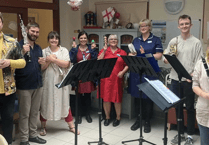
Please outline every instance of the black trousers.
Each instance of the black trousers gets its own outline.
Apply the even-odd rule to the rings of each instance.
[[[195,94],[192,89],[192,83],[186,82],[187,81],[182,81],[181,90],[182,90],[182,94],[181,98],[186,97],[186,98],[184,102],[186,104],[187,116],[187,134],[189,135],[193,135],[195,132],[195,115],[194,102]],[[178,81],[172,80],[171,85],[171,89],[178,97],[180,93],[179,90],[179,83]],[[181,124],[180,125],[181,130],[180,131],[181,134],[184,134],[184,125],[183,108],[183,104],[181,104],[180,109],[180,117],[183,119]],[[176,109],[176,119],[178,116],[178,106]]]
[[[148,98],[146,99],[142,98],[141,101],[142,99],[142,119],[146,121],[146,122],[149,121],[150,121],[151,117],[152,119],[153,111],[153,101]],[[137,120],[141,119],[140,118],[140,98],[135,98],[135,111],[137,115],[138,113]]]
[[[0,112],[2,123],[2,125],[3,135],[8,143],[9,144],[13,143],[12,142],[12,138],[13,124],[14,105],[16,96],[16,93],[12,94],[8,96],[5,96],[5,94],[0,94]]]
[[[91,106],[91,93],[85,93],[83,94],[79,94],[78,101],[78,115],[81,116],[89,115],[90,114]]]

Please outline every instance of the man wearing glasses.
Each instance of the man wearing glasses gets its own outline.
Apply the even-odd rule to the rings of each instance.
[[[191,17],[187,15],[181,15],[178,20],[178,27],[182,34],[172,39],[169,43],[167,49],[165,49],[164,54],[175,54],[178,59],[190,75],[192,76],[196,62],[203,56],[202,45],[199,39],[195,38],[194,36],[190,34],[190,30],[192,26],[192,24]],[[192,89],[192,82],[191,80],[187,80],[184,78],[182,78],[182,86],[183,92],[182,90],[183,95],[180,97],[184,97],[186,98],[184,103],[186,104],[187,116],[187,134],[188,134],[187,138],[185,138],[184,133],[184,122],[183,111],[183,107],[181,107],[180,113],[180,117],[181,115],[183,120],[182,119],[180,126],[181,141],[186,141],[184,145],[192,145],[193,143],[193,135],[195,131],[195,116],[194,101],[195,95]],[[178,97],[179,95],[179,87],[178,76],[174,69],[172,69],[170,75],[171,80],[172,78],[171,85],[171,89]],[[172,144],[177,144],[178,142],[178,135],[176,135],[171,141]],[[168,62],[164,57],[164,63],[168,63]],[[177,48],[171,53],[172,49],[170,48]],[[176,114],[178,114],[177,107],[176,109]]]

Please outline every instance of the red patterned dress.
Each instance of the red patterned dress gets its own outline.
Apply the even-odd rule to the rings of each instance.
[[[120,103],[122,102],[123,92],[123,78],[120,78],[117,76],[119,72],[123,70],[126,65],[126,64],[122,58],[117,55],[117,54],[125,56],[127,55],[125,51],[119,48],[113,53],[110,48],[109,46],[106,51],[103,59],[116,58],[118,58],[111,74],[110,77],[102,79],[101,80],[100,91],[101,89],[100,97],[104,99],[102,100],[106,102]],[[102,49],[99,54],[98,57],[103,51],[103,49]]]

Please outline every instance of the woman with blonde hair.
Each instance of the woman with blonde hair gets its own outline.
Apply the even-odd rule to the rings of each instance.
[[[133,43],[134,47],[135,47],[136,53],[129,53],[129,55],[140,57],[146,57],[147,54],[152,55],[155,59],[156,61],[161,59],[163,51],[162,44],[160,38],[157,37],[151,33],[152,29],[152,24],[150,20],[148,19],[142,19],[139,23],[139,31],[141,32],[141,36],[138,37],[134,39],[132,43]],[[140,82],[140,78],[139,74],[136,74],[131,72],[130,74],[129,83],[129,91],[131,95],[132,96],[138,99],[135,100],[136,104],[135,106],[139,107],[139,100],[138,98],[142,97],[142,114],[144,120],[145,118],[144,132],[148,134],[151,130],[150,120],[153,112],[153,102],[144,94],[141,96],[139,96],[139,90],[137,86]],[[139,114],[135,123],[131,126],[131,130],[137,130],[140,126],[140,114]],[[151,80],[156,79],[155,77],[143,75],[142,79],[142,83],[143,82],[147,81],[143,78],[145,77]],[[138,111],[137,109],[136,112]]]

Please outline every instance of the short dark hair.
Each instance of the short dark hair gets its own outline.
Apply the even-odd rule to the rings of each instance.
[[[88,40],[89,40],[89,36],[88,35],[85,31],[81,31],[80,33],[79,31],[78,38],[78,39],[83,35],[85,34],[86,35]]]
[[[58,45],[60,45],[60,37],[58,33],[59,32],[54,31],[50,31],[52,32],[49,32],[47,39],[49,42],[49,39],[57,38],[59,42],[58,41]]]
[[[4,21],[2,13],[0,11],[0,18],[3,24],[3,22]]]
[[[32,23],[28,23],[27,28],[28,31],[31,27],[36,27],[40,29],[39,24],[35,22],[30,22]]]
[[[178,21],[178,23],[180,19],[187,19],[187,17],[190,21],[191,24],[192,22],[191,17],[188,15],[184,14],[184,15],[179,16]]]

